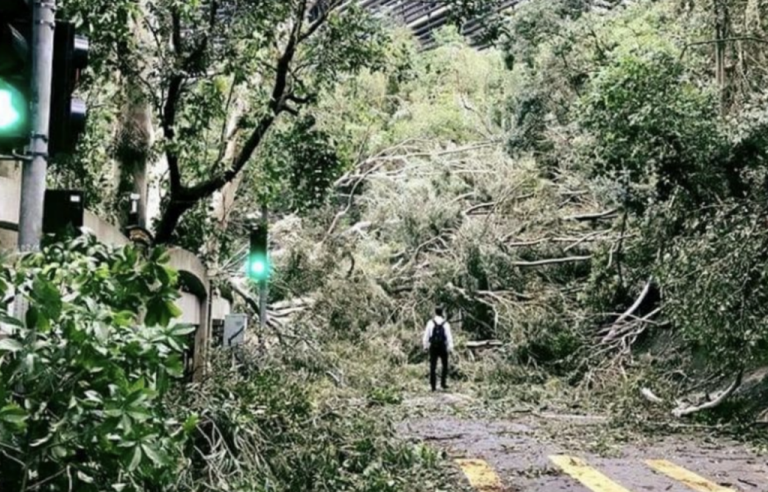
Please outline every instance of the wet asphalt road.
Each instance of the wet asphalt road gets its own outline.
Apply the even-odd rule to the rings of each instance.
[[[610,432],[606,424],[598,420],[554,416],[546,417],[525,415],[511,421],[485,421],[454,417],[426,417],[410,419],[399,426],[401,434],[412,439],[427,442],[446,451],[459,465],[467,460],[486,464],[491,476],[495,472],[497,482],[481,477],[474,479],[479,492],[628,492],[662,491],[667,492],[726,492],[730,491],[768,492],[768,466],[765,459],[741,444],[693,435],[679,435],[613,443],[605,450],[593,450],[601,433]],[[671,468],[672,477],[664,473],[665,467]]]

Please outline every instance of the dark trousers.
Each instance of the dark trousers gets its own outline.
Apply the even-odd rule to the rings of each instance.
[[[438,358],[441,360],[442,367],[441,380],[441,387],[446,390],[447,386],[448,364],[448,352],[446,347],[431,347],[429,351],[430,357],[430,384],[433,391],[436,389],[436,369]]]

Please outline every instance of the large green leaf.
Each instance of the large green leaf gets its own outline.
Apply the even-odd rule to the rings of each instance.
[[[0,421],[19,426],[23,424],[28,418],[27,412],[16,403],[12,403],[0,408]]]
[[[23,328],[24,326],[22,321],[14,317],[9,315],[2,311],[0,311],[0,323],[16,327]]]
[[[140,465],[142,457],[142,451],[140,445],[136,445],[133,449],[133,453],[131,454],[131,458],[128,467],[128,471],[133,471]]]
[[[156,450],[153,446],[146,444],[142,444],[141,447],[145,455],[157,466],[162,466],[168,464],[167,458],[160,452]]]
[[[23,346],[21,342],[15,339],[11,338],[0,338],[0,352],[17,352],[23,349]]]

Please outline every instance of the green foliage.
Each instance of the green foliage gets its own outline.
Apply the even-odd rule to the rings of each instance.
[[[337,13],[330,16],[327,23],[317,37],[313,38],[306,48],[307,52],[305,59],[307,66],[302,69],[310,71],[315,93],[323,89],[329,88],[364,69],[378,69],[384,61],[384,47],[390,40],[387,32],[382,29],[379,21],[367,11],[358,5],[350,5],[341,14]]]
[[[585,99],[581,123],[595,139],[593,165],[597,173],[606,174],[621,181],[631,195],[630,200],[639,206],[653,199],[669,199],[674,189],[681,188],[687,192],[694,203],[705,201],[714,194],[721,195],[723,182],[722,163],[724,140],[717,122],[717,107],[713,92],[699,87],[687,78],[678,54],[665,49],[654,47],[619,57],[595,77],[591,90]]]
[[[265,158],[257,170],[253,181],[259,187],[255,190],[247,189],[245,193],[261,195],[261,199],[273,204],[273,209],[304,214],[318,208],[326,202],[333,183],[349,165],[336,148],[336,143],[329,133],[316,127],[314,117],[308,115],[297,119],[290,127],[274,133],[265,150]]]
[[[516,348],[516,355],[521,363],[540,365],[556,375],[566,375],[577,363],[582,350],[588,343],[581,331],[581,327],[564,324],[561,319],[554,317],[552,319],[539,321],[530,325],[526,343]]]
[[[629,212],[637,214],[641,219],[628,225],[638,236],[625,242],[621,256],[605,262],[616,250],[601,258],[601,266],[595,269],[590,294],[593,309],[599,309],[601,297],[608,310],[625,310],[634,300],[627,296],[627,286],[639,286],[654,271],[663,295],[664,316],[683,336],[695,360],[712,370],[725,366],[753,366],[760,363],[765,336],[759,327],[763,318],[759,289],[745,288],[762,275],[762,229],[756,226],[762,215],[765,143],[762,137],[763,118],[753,105],[745,105],[741,117],[726,117],[726,109],[713,81],[702,68],[700,54],[688,52],[671,38],[659,35],[664,10],[648,17],[634,16],[622,25],[633,26],[633,42],[617,40],[623,28],[610,33],[612,43],[579,103],[578,123],[589,134],[580,150],[592,174],[616,182],[618,195]]]
[[[669,245],[659,268],[666,290],[669,319],[678,327],[695,353],[705,354],[708,364],[741,368],[754,366],[767,360],[765,355],[768,344],[766,293],[762,286],[768,273],[768,259],[766,255],[768,240],[765,230],[766,216],[762,206],[743,203],[730,203],[707,217],[690,217],[684,224],[686,234],[682,234]]]
[[[313,261],[306,249],[306,245],[292,245],[285,255],[280,264],[280,268],[276,270],[270,282],[270,296],[277,300],[288,299],[299,297],[305,293],[321,288],[327,280],[328,275],[332,275],[335,268],[339,266],[340,261],[330,256],[324,258],[324,262]],[[337,257],[343,257],[342,253],[338,253]]]
[[[136,58],[120,59],[121,55],[125,56],[129,54],[128,48],[134,45],[136,41],[132,35],[130,21],[139,17],[141,12],[139,3],[132,0],[64,0],[57,6],[61,17],[70,20],[80,27],[81,31],[89,37],[90,45],[89,61],[90,73],[98,77],[104,76],[118,64],[129,65]],[[85,83],[93,82],[93,78],[88,78]],[[120,46],[120,51],[112,49]]]
[[[332,401],[318,405],[314,404],[311,390],[313,379],[283,371],[274,360],[272,369],[256,369],[257,360],[245,353],[242,365],[234,368],[223,353],[216,357],[211,377],[198,387],[179,395],[179,406],[188,407],[201,415],[195,446],[200,459],[187,472],[186,480],[196,484],[198,478],[206,481],[197,490],[209,490],[268,491],[326,490],[390,492],[412,490],[428,490],[428,479],[433,476],[437,462],[433,453],[423,447],[397,442],[391,423],[380,415],[371,415],[368,409],[342,401]]]
[[[318,304],[316,311],[328,320],[329,335],[349,339],[358,339],[363,336],[375,326],[383,324],[387,317],[387,313],[390,306],[383,289],[370,280],[357,275],[342,282],[334,282],[326,285],[324,290],[326,295]],[[360,306],[366,306],[365,310],[360,310]]]
[[[3,449],[0,482],[4,489],[24,491],[42,488],[49,491],[168,490],[179,470],[185,466],[182,449],[190,423],[176,420],[163,401],[175,379],[182,375],[183,340],[193,329],[171,322],[180,312],[173,302],[177,298],[176,273],[165,264],[167,258],[161,250],[153,250],[146,259],[131,246],[114,251],[85,236],[70,243],[54,245],[4,266],[0,276],[0,293],[30,303],[24,322],[0,310],[0,315],[7,334],[0,342],[0,441]]]
[[[763,94],[741,92],[742,107],[725,104],[712,73],[712,45],[694,43],[712,37],[709,7],[696,6],[693,13],[684,13],[676,2],[660,0],[598,16],[582,1],[529,2],[512,12],[502,53],[468,51],[455,32],[439,32],[435,49],[422,54],[397,35],[381,72],[364,72],[319,100],[318,126],[337,137],[340,148],[357,159],[356,178],[369,171],[350,198],[351,179],[342,186],[340,203],[329,203],[322,232],[341,209],[346,209],[331,236],[355,259],[351,283],[340,274],[349,264],[338,265],[326,285],[312,285],[322,302],[312,312],[339,337],[363,344],[360,333],[382,338],[370,344],[395,355],[386,363],[401,370],[409,364],[424,363],[416,346],[386,330],[407,332],[422,324],[434,303],[445,304],[457,319],[456,332],[468,338],[499,338],[511,346],[503,348],[509,357],[480,362],[496,369],[480,371],[501,386],[504,380],[525,381],[508,364],[532,364],[549,373],[599,386],[611,376],[597,376],[593,365],[645,351],[651,359],[671,345],[682,354],[662,361],[670,368],[686,370],[692,353],[712,371],[739,360],[751,366],[763,363],[762,295],[738,282],[762,282],[762,233],[751,227],[761,215],[765,186],[766,117]],[[754,55],[740,48],[725,93],[755,82],[738,78],[753,69],[740,61]],[[506,142],[507,156],[471,148],[480,142]],[[619,319],[635,302],[651,277],[650,291],[631,317]],[[615,324],[627,332],[615,339],[603,339]],[[536,265],[539,260],[570,257],[572,261]],[[453,154],[462,145],[473,149]]]
[[[400,404],[402,402],[403,398],[397,389],[388,387],[372,387],[368,393],[369,405],[375,406],[392,405]]]
[[[569,23],[581,16],[588,8],[588,2],[584,0],[555,0],[548,2],[532,2],[517,9],[505,30],[502,40],[507,67],[512,68],[518,63],[533,68],[535,64],[541,45],[556,37],[563,36],[563,31]]]
[[[305,211],[323,201],[325,189],[346,163],[327,134],[306,124],[307,120],[300,116],[296,125],[291,122],[303,108],[312,108],[319,94],[361,70],[380,67],[390,37],[378,18],[365,9],[349,5],[342,9],[336,1],[320,19],[311,19],[306,10],[309,4],[300,0],[255,2],[207,0],[191,2],[164,0],[153,2],[85,0],[65,0],[61,6],[64,17],[77,23],[81,32],[90,36],[92,55],[84,86],[89,101],[90,125],[76,155],[67,157],[52,169],[52,179],[59,184],[88,190],[90,206],[106,217],[124,217],[126,184],[146,171],[148,183],[160,162],[170,168],[149,191],[160,203],[163,220],[154,221],[158,242],[175,242],[192,250],[229,239],[221,224],[207,223],[206,202],[229,181],[239,185],[239,174],[262,159],[282,161],[282,166],[261,166],[245,188],[260,200],[282,196],[287,187],[299,188],[275,208]],[[139,155],[129,153],[125,142],[136,134],[144,147]],[[240,202],[240,209],[257,209],[261,204],[250,197]],[[266,145],[275,137],[270,149],[279,155],[272,159]]]
[[[366,71],[336,87],[320,98],[316,116],[319,127],[333,134],[346,151],[347,158],[355,162],[389,148],[423,139],[435,139],[445,144],[461,145],[491,136],[500,123],[498,103],[510,89],[500,54],[495,49],[481,53],[467,46],[466,41],[457,36],[443,36],[442,44],[427,52],[419,53],[410,34],[398,31],[393,34],[393,41],[387,46],[385,63],[375,71]]]

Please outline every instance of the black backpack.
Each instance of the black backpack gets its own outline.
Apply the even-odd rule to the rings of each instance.
[[[444,325],[445,321],[439,324],[433,320],[434,325],[430,339],[430,347],[444,347],[446,344],[446,337]]]

